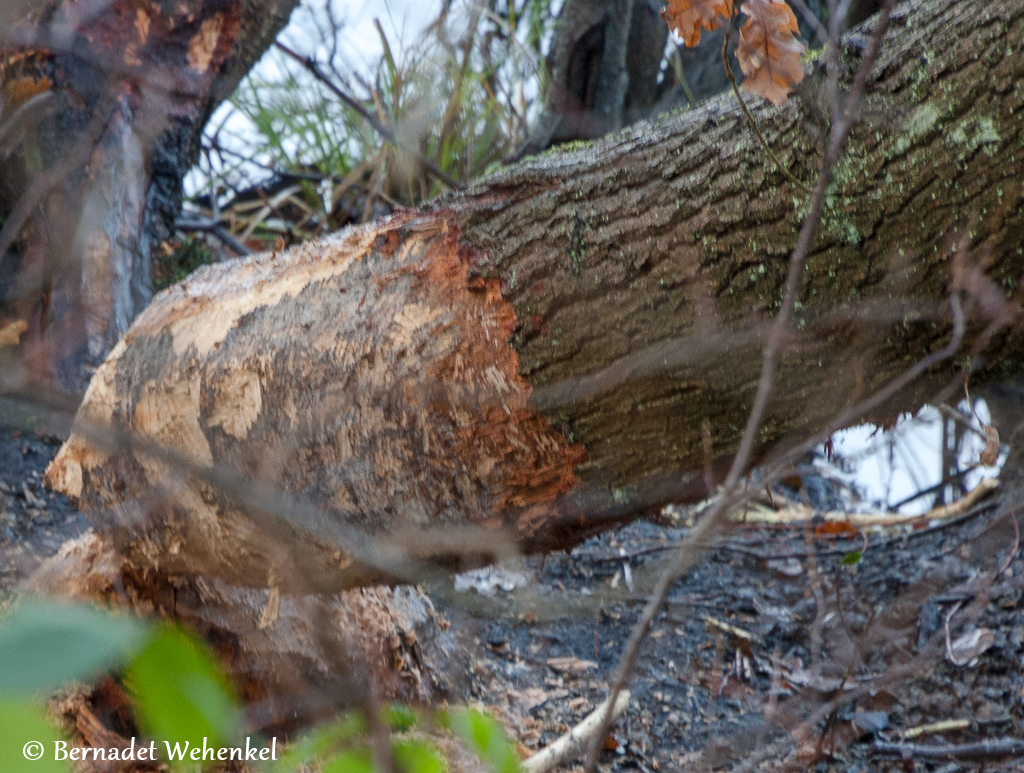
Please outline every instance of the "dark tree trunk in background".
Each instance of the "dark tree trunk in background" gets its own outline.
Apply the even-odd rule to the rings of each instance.
[[[297,0],[191,0],[153,3],[130,0],[24,2],[5,21],[5,65],[0,73],[5,99],[0,118],[0,175],[5,181],[0,207],[5,219],[0,237],[0,258],[3,262],[3,300],[8,310],[29,323],[25,357],[31,377],[51,380],[68,391],[79,391],[94,366],[108,351],[151,297],[150,262],[153,251],[171,235],[180,204],[182,178],[197,158],[200,134],[213,108],[228,96],[282,28]]]
[[[401,560],[376,561],[356,532],[372,534],[422,558],[481,561],[494,555],[458,535],[471,527],[506,534],[528,550],[561,547],[664,503],[705,496],[704,465],[726,465],[737,447],[757,385],[767,325],[777,308],[807,198],[773,167],[731,97],[579,149],[522,164],[447,196],[422,213],[408,213],[277,254],[207,268],[156,298],[99,370],[80,412],[81,426],[49,469],[49,483],[81,500],[134,563],[173,573],[215,575],[240,584],[336,589],[402,572]],[[972,357],[975,384],[1024,370],[1022,302],[1024,2],[1004,0],[979,8],[954,0],[917,0],[898,7],[871,82],[870,113],[885,117],[856,129],[836,176],[808,262],[792,332],[758,441],[763,454],[826,426],[844,407],[864,399],[950,340],[950,293],[963,291],[969,325],[964,347],[874,414],[881,419],[918,406]],[[753,112],[768,141],[797,177],[813,181],[821,159],[820,112],[797,100],[778,108],[757,101]],[[169,484],[176,463],[144,449],[110,451],[87,441],[87,422],[127,428],[193,460],[181,486]],[[228,468],[297,497],[302,506],[285,511],[247,484],[225,486],[210,472]]]
[[[720,58],[724,30],[705,31],[697,48],[678,47],[664,73],[659,73],[668,39],[668,28],[659,15],[665,4],[662,0],[565,0],[548,60],[549,77],[542,110],[531,129],[530,136],[515,155],[516,159],[543,151],[550,146],[570,141],[595,138],[646,118],[653,118],[672,109],[695,104],[729,89],[729,83]],[[850,29],[880,10],[880,0],[851,0],[844,25]],[[808,20],[799,15],[801,34],[814,49],[822,45]],[[808,0],[808,11],[827,23],[828,12],[826,0]],[[733,53],[738,25],[734,25],[729,54],[735,76],[742,81],[742,71]]]
[[[579,139],[592,139],[621,128],[649,114],[656,101],[658,72],[668,34],[667,25],[658,17],[661,5],[657,0],[567,0],[560,14],[558,27],[549,60],[550,75],[543,108],[526,143],[517,151],[517,157],[537,153],[554,144]]]

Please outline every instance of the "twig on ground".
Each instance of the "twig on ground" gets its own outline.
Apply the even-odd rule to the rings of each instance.
[[[749,523],[788,524],[806,523],[819,517],[826,522],[845,523],[856,528],[875,526],[883,527],[887,526],[910,525],[936,520],[944,520],[961,515],[999,485],[998,478],[983,478],[973,490],[952,504],[936,507],[923,514],[909,515],[896,512],[872,513],[849,513],[841,511],[832,511],[820,512],[805,504],[795,504],[778,511],[759,509],[752,510],[744,516],[744,522]]]
[[[630,698],[630,691],[624,690],[619,693],[612,706],[611,696],[572,729],[541,750],[521,763],[524,773],[546,773],[566,760],[583,752],[591,739],[596,737],[599,742],[603,742],[602,718],[609,709],[612,723],[625,710]]]
[[[1004,738],[992,741],[985,741],[967,744],[944,746],[931,746],[915,744],[876,742],[872,751],[876,755],[894,756],[906,759],[918,758],[932,760],[989,760],[1024,755],[1024,740],[1020,740]]]
[[[959,719],[955,720],[946,720],[910,728],[897,734],[903,740],[909,740],[925,734],[934,734],[946,732],[950,732],[969,728],[971,724],[971,720],[965,719]]]
[[[695,600],[682,597],[670,597],[665,600],[665,605],[697,607],[712,609],[722,609],[722,603],[702,600]],[[626,602],[641,603],[649,603],[651,597],[645,596],[632,596],[622,600]]]
[[[935,524],[909,532],[896,534],[875,542],[867,542],[861,545],[861,552],[866,554],[868,550],[877,550],[892,544],[916,539],[936,533],[964,523],[998,507],[998,502],[984,502],[959,515],[943,520]],[[711,550],[732,552],[766,561],[789,558],[807,558],[807,550],[773,551],[769,553],[727,541],[713,546]],[[674,550],[680,546],[680,542],[671,543],[647,547],[626,554],[625,558],[632,560],[641,557]],[[582,553],[576,556],[587,559],[596,564],[618,562],[624,560],[622,555],[594,555]],[[837,545],[829,548],[816,550],[818,556],[847,555],[857,545]]]
[[[744,629],[730,624],[720,620],[710,615],[705,615],[703,619],[708,625],[737,638],[753,642],[760,642],[760,638]]]

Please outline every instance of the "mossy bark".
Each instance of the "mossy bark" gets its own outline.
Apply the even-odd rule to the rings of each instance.
[[[621,486],[648,476],[703,467],[702,421],[709,420],[715,457],[735,449],[755,391],[768,321],[780,302],[788,262],[808,198],[773,167],[730,94],[698,110],[636,127],[577,152],[547,154],[444,199],[461,225],[463,241],[487,252],[479,274],[503,279],[502,294],[514,304],[518,324],[512,340],[546,417],[588,451],[589,461],[577,471],[595,482]],[[1024,4],[1014,0],[984,6],[950,2],[910,2],[898,6],[872,79],[863,122],[854,133],[829,190],[824,217],[808,259],[793,338],[786,350],[762,438],[765,444],[824,425],[844,405],[866,397],[897,374],[949,340],[953,253],[960,246],[985,265],[988,277],[1012,304],[1021,302],[1024,267],[1021,171],[1024,167],[1024,56]],[[768,142],[796,177],[813,184],[821,162],[824,131],[816,95],[822,88],[824,65],[815,65],[798,97],[779,109],[758,100],[753,113]],[[981,353],[975,380],[1011,373],[1022,365],[1020,327],[1008,327]],[[888,410],[914,409],[936,384],[964,362],[949,362]],[[872,30],[870,23],[848,40],[843,67],[851,74]],[[975,308],[975,323],[1000,310]]]

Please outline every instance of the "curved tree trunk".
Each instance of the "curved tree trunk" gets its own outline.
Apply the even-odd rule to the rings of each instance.
[[[79,415],[79,428],[47,473],[51,485],[80,499],[133,563],[173,574],[212,575],[243,585],[329,591],[387,577],[414,580],[419,557],[455,564],[489,559],[507,537],[526,550],[562,547],[665,502],[705,495],[704,469],[729,462],[755,392],[766,325],[781,300],[786,264],[802,218],[804,196],[770,166],[731,97],[569,153],[549,155],[504,171],[419,213],[407,213],[285,252],[206,268],[156,298],[96,374]],[[1021,371],[1024,168],[1024,2],[1001,0],[981,9],[953,0],[926,0],[899,6],[872,83],[869,114],[841,163],[807,267],[797,319],[760,438],[762,454],[827,425],[843,406],[856,402],[950,340],[949,294],[963,292],[970,324],[961,357],[941,364],[878,415],[915,407],[971,355],[976,380]],[[756,119],[793,174],[811,181],[819,164],[821,127],[810,95],[780,108],[758,105]],[[132,448],[105,446],[96,429],[110,425],[135,434]],[[845,49],[854,60],[865,35],[862,28]],[[275,488],[295,496],[285,503],[269,493]],[[172,456],[138,438],[175,449]]]
[[[0,193],[0,253],[7,281],[0,282],[0,300],[30,325],[26,359],[36,381],[53,379],[60,387],[75,393],[151,297],[150,264],[152,251],[172,235],[181,200],[181,180],[197,158],[200,134],[213,109],[228,96],[282,28],[297,0],[216,0],[157,3],[111,0],[89,3],[53,0],[18,5],[20,20],[5,29],[0,44],[7,52],[0,74],[5,100],[0,109],[0,170],[5,182]]]

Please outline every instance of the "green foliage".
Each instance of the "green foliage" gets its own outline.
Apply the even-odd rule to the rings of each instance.
[[[0,697],[0,769],[6,773],[69,773],[68,765],[55,760],[55,744],[62,739],[55,727],[48,721],[40,707],[32,700]],[[30,759],[25,755],[43,752],[38,759]],[[34,749],[29,747],[33,743],[42,745]]]
[[[169,255],[158,255],[153,262],[153,279],[154,289],[158,291],[182,280],[199,267],[216,262],[216,256],[202,240],[190,237],[184,237]]]
[[[63,740],[38,706],[42,696],[71,681],[89,681],[105,670],[126,664],[139,715],[156,736],[202,744],[203,735],[215,740],[229,740],[237,730],[238,708],[208,649],[190,636],[174,628],[110,614],[87,605],[24,598],[0,623],[0,760],[3,773],[49,773],[69,770],[68,765],[55,759],[55,744]],[[34,760],[26,756],[31,743],[42,743],[42,756]]]
[[[365,747],[347,751],[336,756],[322,768],[323,773],[373,773],[376,769],[369,749]]]
[[[226,742],[235,736],[240,726],[239,717],[234,696],[207,647],[181,630],[165,627],[156,632],[133,660],[127,671],[127,685],[136,699],[139,717],[143,727],[151,737],[172,742],[188,743],[190,747],[202,746],[205,738],[210,738],[211,745]]]
[[[443,760],[434,746],[423,741],[413,739],[413,740],[396,741],[391,748],[397,766],[408,773],[445,773],[446,767]]]
[[[326,773],[372,773],[376,770],[367,738],[368,728],[360,714],[354,713],[345,716],[339,721],[315,730],[293,744],[287,753],[269,769],[267,773],[291,773],[300,769],[318,766]],[[517,773],[521,770],[518,758],[500,723],[484,713],[470,710],[460,710],[430,715],[432,725],[451,731],[495,773]],[[435,744],[416,731],[423,718],[410,707],[392,705],[383,710],[382,717],[397,735],[391,737],[391,752],[399,773],[444,773],[447,765]]]
[[[364,716],[357,713],[345,714],[340,720],[323,725],[292,744],[289,750],[269,769],[268,773],[284,773],[295,770],[301,766],[308,765],[311,761],[328,759],[333,751],[342,745],[351,743],[368,731]]]
[[[230,99],[236,115],[244,117],[253,131],[231,134],[240,122],[224,120],[209,130],[205,156],[212,189],[255,165],[275,172],[300,189],[258,215],[246,201],[232,222],[235,234],[272,242],[285,226],[291,238],[300,239],[401,206],[417,206],[445,188],[419,159],[423,158],[454,179],[464,181],[485,173],[524,141],[537,95],[543,92],[545,73],[543,50],[555,27],[552,0],[505,0],[486,8],[476,3],[449,4],[413,45],[393,48],[381,24],[377,28],[383,53],[368,77],[352,73],[345,63],[345,30],[329,12],[304,9],[322,39],[298,44],[301,53],[322,52],[317,63],[331,83],[347,93],[395,134],[397,145],[386,142],[352,106],[337,96],[323,81],[275,51],[276,67],[257,70],[270,76],[249,75]]]
[[[413,727],[416,723],[418,718],[415,713],[410,707],[397,704],[392,704],[386,709],[388,726],[394,731],[399,732],[407,730]]]
[[[472,710],[463,710],[450,713],[448,717],[449,727],[496,773],[517,773],[521,770],[518,757],[501,724],[487,714]]]
[[[131,618],[109,615],[89,606],[40,600],[22,602],[3,622],[0,632],[0,694],[28,694],[48,692],[71,680],[91,678],[122,660],[143,642],[147,633],[146,626]]]
[[[241,714],[234,695],[207,646],[176,627],[140,621],[107,613],[90,606],[26,599],[0,622],[0,752],[0,770],[4,773],[69,773],[67,763],[55,759],[57,747],[67,750],[70,746],[46,718],[39,705],[41,696],[70,681],[92,679],[105,669],[124,667],[124,684],[132,696],[140,725],[150,739],[169,742],[172,749],[230,746],[241,730]],[[373,773],[377,770],[368,740],[368,722],[355,711],[319,728],[292,744],[282,757],[265,769],[268,773],[290,773],[313,765],[325,773]],[[431,715],[430,727],[447,729],[454,733],[496,773],[518,773],[520,766],[513,747],[498,721],[478,711],[461,710]],[[407,706],[393,705],[383,708],[380,718],[392,733],[390,750],[399,773],[444,773],[447,767],[437,745],[416,728],[422,723],[421,713]],[[189,756],[178,755],[178,764],[195,767]]]
[[[354,712],[344,716],[341,720],[322,727],[294,743],[287,753],[267,773],[288,773],[315,764],[320,766],[324,773],[373,773],[376,769],[367,740],[368,726],[361,714]],[[444,773],[445,765],[435,746],[418,738],[394,737],[391,743],[391,751],[399,773]],[[410,707],[393,705],[386,708],[382,712],[392,731],[403,732],[413,729],[420,718]]]
[[[518,134],[507,104],[502,104],[487,88],[488,70],[471,67],[465,59],[445,57],[428,47],[406,51],[400,61],[394,58],[382,34],[386,52],[378,67],[367,108],[395,132],[401,148],[385,143],[364,118],[310,74],[286,64],[281,68],[285,75],[278,81],[258,81],[250,77],[233,97],[233,105],[250,120],[263,139],[264,163],[280,171],[307,173],[312,171],[343,186],[335,195],[347,192],[350,185],[364,186],[383,201],[414,206],[443,189],[420,165],[415,154],[419,153],[455,179],[470,179],[507,153]],[[310,207],[323,209],[316,187],[306,184],[300,198]]]

